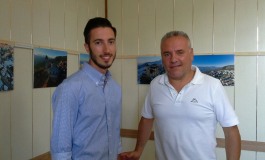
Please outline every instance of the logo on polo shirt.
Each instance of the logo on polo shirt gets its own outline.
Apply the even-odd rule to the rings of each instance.
[[[192,102],[195,103],[199,103],[198,102],[196,98],[194,98],[190,101]]]

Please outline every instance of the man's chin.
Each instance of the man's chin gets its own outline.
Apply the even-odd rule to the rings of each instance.
[[[100,65],[99,67],[103,69],[109,69],[111,66],[111,64],[106,64],[108,65]]]

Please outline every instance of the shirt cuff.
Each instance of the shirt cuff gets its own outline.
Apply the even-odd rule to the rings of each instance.
[[[62,153],[51,153],[52,160],[71,160],[72,154],[72,152],[66,152]]]

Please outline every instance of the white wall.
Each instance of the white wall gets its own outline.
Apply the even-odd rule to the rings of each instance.
[[[33,89],[33,58],[32,47],[43,47],[53,49],[68,51],[68,67],[67,74],[69,75],[79,68],[79,53],[85,53],[83,46],[84,42],[83,33],[84,26],[89,18],[97,16],[105,17],[105,0],[11,0],[0,0],[0,42],[4,42],[15,45],[14,56],[14,90],[5,92],[0,92],[0,160],[26,160],[49,151],[52,115],[51,104],[51,97],[55,88],[49,88]]]
[[[162,0],[108,0],[108,17],[118,29],[118,42],[119,50],[118,54],[121,59],[118,63],[122,69],[118,71],[112,70],[117,73],[123,88],[123,114],[122,127],[126,129],[137,129],[138,122],[143,101],[149,85],[138,85],[136,79],[137,69],[136,58],[139,56],[155,55],[160,56],[159,45],[162,35],[171,30],[182,30],[188,33],[192,41],[195,54],[220,54],[235,53],[235,87],[225,87],[225,88],[240,120],[239,128],[242,136],[242,140],[258,142],[265,142],[265,124],[264,119],[265,109],[264,107],[265,85],[264,81],[265,69],[265,42],[265,0]],[[265,154],[262,152],[249,151],[243,150],[241,160],[259,160],[264,159]],[[150,141],[142,159],[154,159],[154,146],[153,141]],[[129,150],[134,149],[135,139],[127,138],[123,138],[124,150]],[[225,156],[225,152],[223,148],[217,148],[218,159],[222,160]],[[218,127],[217,138],[223,138],[222,128]]]
[[[225,87],[230,99],[234,106],[240,120],[240,129],[243,140],[265,142],[265,131],[263,115],[265,114],[264,102],[265,90],[265,53],[265,0],[153,0],[108,0],[108,16],[111,21],[118,31],[118,57],[111,68],[114,78],[122,85],[123,99],[122,128],[131,129],[137,129],[140,111],[149,85],[138,85],[136,80],[137,74],[136,56],[153,55],[160,55],[159,50],[160,39],[165,32],[175,29],[185,31],[190,35],[193,45],[196,54],[216,54],[235,53],[235,87]],[[78,69],[78,53],[83,52],[83,28],[88,18],[98,16],[104,16],[104,0],[0,0],[0,41],[15,44],[14,85],[14,91],[0,92],[0,159],[11,160],[25,160],[49,151],[49,145],[52,115],[51,108],[51,96],[55,88],[33,89],[33,82],[32,47],[43,47],[68,51],[68,75],[72,73]],[[242,151],[241,160],[262,160],[265,156],[264,152]],[[147,160],[154,159],[154,141],[149,141],[142,159]],[[124,151],[134,149],[135,139],[123,138]],[[223,160],[225,152],[223,148],[217,148],[218,159]],[[217,133],[217,137],[224,138],[220,127]]]

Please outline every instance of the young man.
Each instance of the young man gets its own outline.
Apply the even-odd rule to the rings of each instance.
[[[142,112],[142,117],[139,124],[137,143],[134,151],[130,152],[126,152],[121,154],[122,159],[133,160],[138,160],[143,152],[145,145],[149,137],[154,123],[154,128],[156,152],[156,160],[216,160],[215,150],[216,144],[215,130],[218,122],[223,128],[225,139],[225,145],[227,160],[240,160],[241,141],[239,131],[237,126],[239,122],[237,117],[227,97],[224,89],[219,80],[204,74],[195,66],[192,66],[194,55],[188,35],[180,31],[173,31],[166,34],[161,41],[161,54],[162,60],[166,73],[157,77],[151,82],[149,91],[146,97],[145,103]]]
[[[55,90],[52,101],[53,105],[53,129],[51,141],[51,154],[53,160],[114,160],[119,158],[119,153],[121,152],[120,131],[121,99],[121,88],[112,78],[110,73],[108,70],[115,58],[116,54],[116,30],[107,19],[98,17],[89,20],[84,30],[85,43],[84,46],[86,50],[90,55],[90,59],[88,63],[84,64],[81,70],[78,71],[65,80]]]

